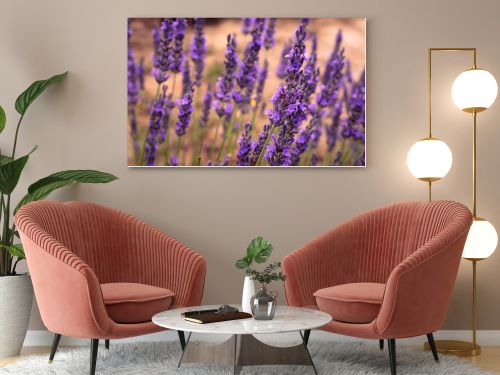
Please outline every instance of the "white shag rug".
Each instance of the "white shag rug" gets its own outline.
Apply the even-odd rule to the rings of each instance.
[[[177,370],[177,365],[181,352],[179,344],[175,342],[156,342],[125,344],[115,344],[111,341],[110,351],[105,350],[104,346],[100,344],[96,375],[161,375],[175,374],[180,375],[203,374],[209,375],[230,374],[232,369],[220,366],[197,364],[184,364]],[[319,374],[353,375],[376,374],[390,375],[387,345],[382,352],[377,345],[369,345],[361,343],[316,342],[309,344],[309,349]],[[53,364],[48,365],[48,355],[28,357],[10,365],[0,368],[0,374],[27,375],[88,375],[90,349],[86,347],[69,349],[61,348],[56,354]],[[439,363],[434,362],[432,354],[418,349],[399,346],[397,350],[397,375],[491,375],[492,373],[478,368],[459,358],[441,355]],[[243,367],[241,374],[269,375],[274,374],[313,374],[311,367],[293,366],[257,366],[253,367]]]

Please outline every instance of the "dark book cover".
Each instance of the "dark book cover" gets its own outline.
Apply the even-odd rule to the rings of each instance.
[[[252,318],[252,314],[247,313],[243,312],[231,312],[223,314],[212,312],[192,312],[188,314],[183,314],[185,320],[195,323],[202,324],[212,323],[224,321],[243,319]]]

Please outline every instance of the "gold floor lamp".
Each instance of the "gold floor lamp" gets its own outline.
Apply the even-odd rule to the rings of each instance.
[[[495,78],[488,72],[476,66],[477,52],[475,48],[429,48],[428,53],[428,137],[416,142],[411,148],[408,154],[407,161],[409,169],[414,176],[428,184],[430,202],[432,198],[432,183],[444,177],[450,170],[452,163],[452,155],[450,149],[443,141],[432,137],[432,52],[472,52],[473,63],[471,68],[461,73],[454,81],[451,92],[453,101],[462,111],[472,114],[473,123],[472,172],[473,197],[472,202],[473,223],[468,235],[462,257],[472,262],[473,269],[472,302],[472,343],[454,340],[437,340],[436,345],[439,353],[461,356],[472,356],[480,354],[481,349],[476,340],[476,324],[477,320],[476,311],[477,306],[476,295],[476,269],[477,261],[488,258],[496,248],[498,240],[496,231],[492,224],[477,215],[476,205],[477,199],[477,113],[484,111],[492,105],[496,99],[498,88]],[[429,350],[429,345],[425,343],[425,348]]]

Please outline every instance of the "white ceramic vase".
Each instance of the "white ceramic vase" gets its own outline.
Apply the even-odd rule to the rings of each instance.
[[[254,296],[255,295],[255,291],[254,282],[251,278],[250,276],[245,276],[242,295],[242,310],[243,312],[252,313],[250,301],[253,295]]]
[[[4,276],[0,277],[0,358],[10,357],[19,355],[27,332],[31,311],[33,299],[33,289],[30,275],[26,275]]]

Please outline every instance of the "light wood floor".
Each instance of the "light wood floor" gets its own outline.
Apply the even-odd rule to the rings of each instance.
[[[463,358],[473,362],[477,366],[483,369],[492,371],[500,374],[500,346],[482,346],[482,354],[476,357],[468,358]],[[27,357],[31,355],[40,354],[46,354],[47,358],[50,351],[50,347],[27,347],[22,350],[20,357],[15,357],[3,359],[0,359],[0,367],[4,366],[4,365],[16,362],[18,359]]]

